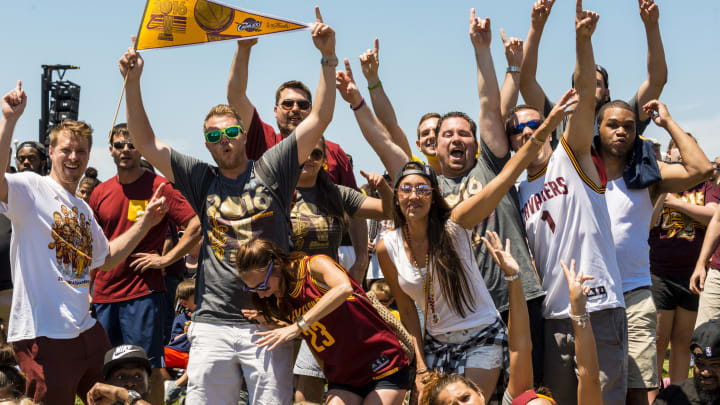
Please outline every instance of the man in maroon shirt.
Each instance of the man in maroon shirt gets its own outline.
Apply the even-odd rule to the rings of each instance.
[[[177,190],[167,185],[164,194],[168,204],[168,213],[160,223],[151,229],[134,251],[132,256],[109,272],[99,272],[94,277],[93,302],[98,319],[107,332],[113,346],[124,344],[141,346],[150,357],[153,369],[163,368],[163,326],[163,316],[167,316],[164,299],[166,288],[161,270],[182,258],[200,239],[200,223],[192,208]],[[112,131],[110,141],[110,151],[117,168],[117,175],[97,186],[92,195],[89,204],[109,241],[121,234],[134,223],[157,187],[168,182],[165,178],[146,170],[140,166],[141,154],[134,148],[126,124],[117,124]],[[186,232],[174,248],[161,256],[169,221],[187,226]],[[151,403],[161,404],[163,400],[163,383],[161,371],[155,370],[151,375]]]

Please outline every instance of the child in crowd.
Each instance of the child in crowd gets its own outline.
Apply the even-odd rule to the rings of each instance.
[[[383,279],[376,279],[371,285],[370,290],[375,294],[378,299],[396,318],[400,319],[400,315],[398,311],[393,306],[394,302],[394,298],[391,291],[390,287],[387,282]]]
[[[194,279],[185,280],[178,284],[176,291],[176,301],[182,308],[179,314],[174,319],[172,327],[170,343],[164,347],[166,368],[174,368],[187,369],[187,365],[189,357],[190,343],[187,338],[187,334],[188,328],[191,322],[191,316],[196,307],[194,299],[195,283]],[[188,380],[186,371],[182,376],[175,381],[171,387],[166,387],[166,400],[173,401],[177,399],[185,388]]]

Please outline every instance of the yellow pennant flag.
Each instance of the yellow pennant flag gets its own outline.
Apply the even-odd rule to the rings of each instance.
[[[141,50],[199,44],[209,42],[260,36],[305,29],[309,26],[300,22],[268,16],[235,8],[215,1],[199,0],[148,0],[145,9],[136,42],[136,50]]]

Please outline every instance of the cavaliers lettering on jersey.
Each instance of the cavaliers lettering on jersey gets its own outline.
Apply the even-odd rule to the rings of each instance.
[[[320,320],[311,324],[308,330],[301,335],[318,359],[322,361],[324,374],[329,382],[359,387],[393,374],[409,364],[408,359],[401,347],[393,331],[381,318],[369,302],[354,295],[366,296],[361,287],[348,275],[353,287],[354,294],[349,296],[342,305]],[[304,259],[300,264],[297,277],[300,281],[296,283],[288,298],[283,299],[283,303],[291,305],[292,311],[288,318],[294,319],[311,309],[330,288],[314,280],[309,270],[317,255]]]
[[[569,266],[572,259],[576,259],[576,271],[582,271],[587,275],[594,276],[594,280],[585,283],[592,288],[587,301],[587,310],[591,312],[624,306],[620,277],[605,196],[605,186],[596,186],[582,170],[565,140],[561,138],[561,146],[555,149],[546,168],[536,175],[521,182],[519,186],[520,207],[530,247],[534,253],[537,267],[547,294],[543,304],[543,317],[551,319],[569,318],[569,296],[567,283],[559,260],[565,261]],[[601,179],[605,171],[600,166]]]

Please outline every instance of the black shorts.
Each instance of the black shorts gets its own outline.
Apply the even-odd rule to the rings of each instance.
[[[699,296],[693,293],[689,289],[689,285],[690,275],[673,276],[659,275],[651,274],[652,285],[651,288],[653,299],[658,310],[674,310],[678,307],[694,312],[698,311]]]
[[[335,389],[347,391],[355,394],[363,398],[367,397],[372,391],[380,389],[388,389],[409,390],[412,386],[410,366],[406,366],[397,372],[379,380],[370,383],[360,387],[356,387],[344,384],[329,382],[327,387],[328,391]]]

